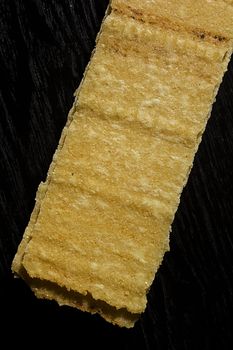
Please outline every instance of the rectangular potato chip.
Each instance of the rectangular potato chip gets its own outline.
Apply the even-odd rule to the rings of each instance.
[[[96,49],[88,66],[50,168],[46,182],[38,188],[35,207],[12,266],[13,271],[27,282],[39,298],[55,299],[58,303],[72,306],[93,313],[97,312],[107,320],[120,326],[132,327],[146,307],[146,296],[165,253],[169,248],[169,234],[172,222],[179,203],[181,192],[186,183],[199,144],[221,81],[231,56],[233,45],[233,1],[175,0],[165,1],[113,0],[98,37]]]

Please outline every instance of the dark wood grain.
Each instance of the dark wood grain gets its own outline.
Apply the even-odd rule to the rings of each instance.
[[[68,113],[73,101],[73,93],[80,81],[94,45],[96,37],[108,0],[65,0],[61,1],[31,0],[1,0],[0,6],[0,228],[0,317],[6,328],[15,334],[19,331],[29,332],[42,343],[46,337],[56,345],[65,340],[67,349],[75,344],[78,349],[98,348],[117,349],[232,349],[233,283],[233,65],[232,61],[222,84],[209,122],[201,144],[187,185],[183,192],[180,205],[176,215],[171,236],[171,250],[166,255],[148,296],[148,308],[133,330],[120,330],[97,317],[64,307],[60,309],[55,303],[37,300],[22,281],[13,280],[10,268],[11,262],[29,219],[34,203],[35,192],[40,181],[44,180]],[[84,339],[87,345],[82,345]]]

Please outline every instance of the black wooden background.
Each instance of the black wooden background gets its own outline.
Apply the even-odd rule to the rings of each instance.
[[[94,45],[96,37],[108,0],[0,0],[0,7],[0,343],[9,330],[13,336],[7,336],[8,348],[0,345],[2,349],[10,349],[10,343],[16,339],[33,349],[35,344],[53,342],[54,347],[66,341],[66,349],[169,349],[233,349],[233,290],[232,286],[233,276],[233,66],[232,62],[221,87],[209,122],[201,144],[187,185],[182,195],[181,203],[174,222],[171,237],[171,251],[166,255],[149,294],[147,310],[133,330],[119,329],[98,318],[66,307],[60,308],[53,302],[37,300],[23,282],[12,278],[10,265],[29,219],[34,203],[35,192],[40,181],[45,179],[46,173],[73,100],[73,92],[78,86]],[[30,342],[29,334],[35,339]]]

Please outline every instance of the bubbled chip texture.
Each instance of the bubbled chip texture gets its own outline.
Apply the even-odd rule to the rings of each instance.
[[[34,210],[13,263],[13,271],[25,279],[39,298],[55,299],[61,305],[65,304],[93,313],[98,312],[107,320],[120,326],[132,327],[146,307],[146,295],[165,252],[169,249],[169,232],[179,201],[181,192],[186,182],[218,89],[232,52],[233,25],[233,10],[232,1],[180,0],[163,1],[113,0],[97,40],[97,45],[80,87],[49,171],[46,182],[39,187]]]

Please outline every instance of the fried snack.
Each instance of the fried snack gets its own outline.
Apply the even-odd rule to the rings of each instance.
[[[232,1],[178,0],[168,1],[114,0],[102,26],[95,51],[87,69],[50,168],[46,182],[38,188],[35,207],[12,266],[14,273],[24,278],[39,298],[55,299],[61,305],[65,304],[93,313],[97,312],[107,320],[120,326],[132,327],[146,307],[146,295],[165,253],[169,248],[169,234],[172,222],[179,203],[181,192],[187,181],[191,167],[221,81],[231,56],[233,44],[233,10]]]

